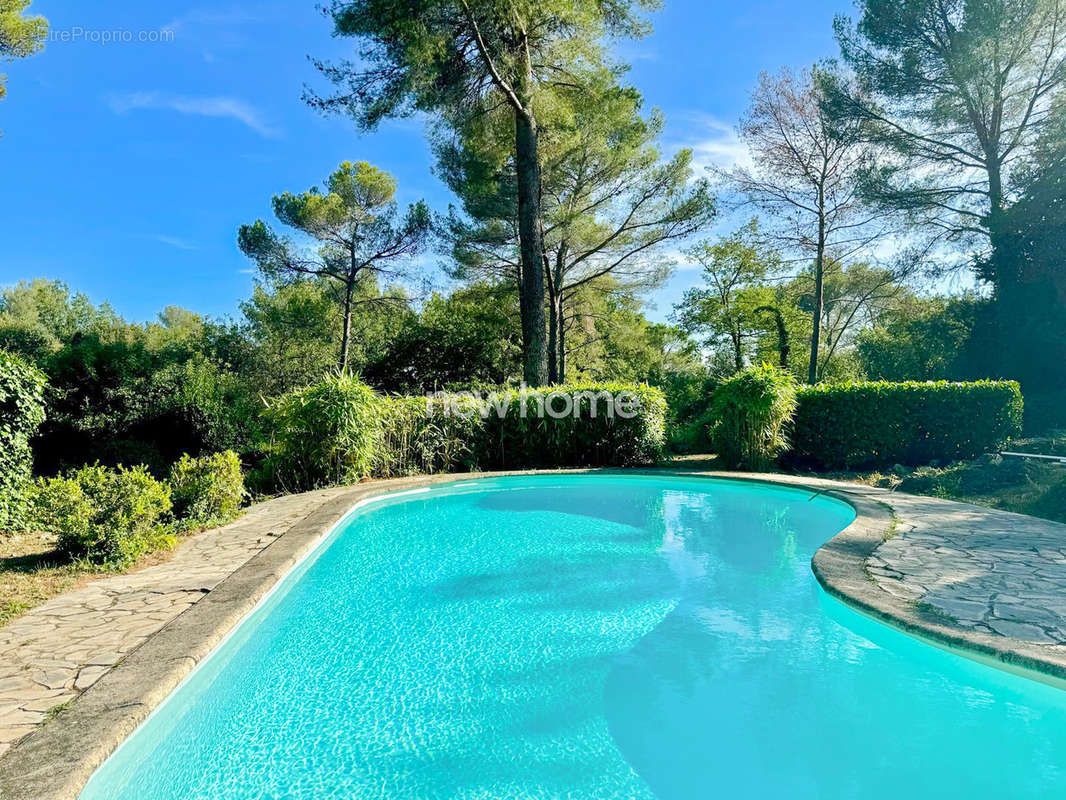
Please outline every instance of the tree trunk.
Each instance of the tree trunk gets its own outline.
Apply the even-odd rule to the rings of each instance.
[[[521,285],[520,308],[522,331],[524,378],[530,387],[544,386],[548,379],[547,342],[544,309],[545,290],[544,279],[544,251],[541,233],[541,177],[538,148],[538,130],[532,115],[515,111],[517,189],[518,193],[518,215],[521,261]]]
[[[1016,271],[1010,263],[1004,241],[1002,172],[1001,167],[994,153],[987,158],[986,167],[988,174],[990,211],[986,222],[988,230],[990,249],[991,280],[995,294],[1000,297],[1009,290],[1016,279]]]
[[[821,316],[823,308],[825,244],[826,226],[824,207],[824,191],[820,185],[818,194],[819,210],[817,249],[815,263],[815,283],[813,317],[810,358],[808,368],[808,384],[816,384],[818,376],[818,365],[819,347],[821,335]]]
[[[342,371],[347,368],[349,356],[352,309],[352,302],[354,286],[354,279],[349,279],[345,286],[345,293],[341,349],[339,361],[339,366]]]
[[[564,305],[561,296],[558,311],[559,315],[558,324],[558,379],[560,383],[565,383],[566,379],[566,362],[567,358],[565,329],[564,320]]]
[[[743,360],[742,339],[742,335],[739,329],[734,329],[731,334],[734,350],[735,371],[738,373],[742,371],[744,366]]]
[[[548,301],[549,306],[548,329],[548,379],[550,384],[560,383],[559,374],[559,317],[557,312],[558,304],[558,299],[556,294],[553,290],[551,281],[549,279],[548,292],[549,296]]]
[[[779,360],[779,364],[782,369],[787,371],[789,367],[790,349],[787,326],[783,315],[778,307],[774,306],[761,306],[755,309],[756,312],[769,312],[774,316],[778,342]]]

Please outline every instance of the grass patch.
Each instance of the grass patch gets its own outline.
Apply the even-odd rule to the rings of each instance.
[[[87,578],[91,571],[72,562],[55,550],[55,538],[50,535],[33,533],[26,534],[0,535],[0,625],[55,596],[76,586]]]
[[[0,626],[54,597],[76,588],[97,577],[122,571],[94,565],[85,560],[73,560],[56,550],[56,536],[44,533],[20,533],[16,534],[0,534]],[[170,557],[171,551],[161,550],[146,555],[130,567],[135,569],[163,562]]]
[[[989,454],[970,461],[910,468],[898,467],[888,472],[854,473],[836,473],[825,476],[855,481],[908,493],[951,499],[996,509],[1020,513],[1066,523],[1066,466],[1048,462]],[[1021,440],[1011,444],[1012,451],[1066,456],[1066,435]]]

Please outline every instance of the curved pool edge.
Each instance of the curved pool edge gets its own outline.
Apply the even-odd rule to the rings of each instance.
[[[813,573],[825,591],[863,613],[936,645],[958,650],[961,654],[1029,675],[1066,681],[1066,656],[1059,662],[1023,641],[962,631],[921,618],[913,605],[882,590],[866,574],[865,560],[891,533],[895,517],[887,491],[837,481],[775,474],[738,473],[665,467],[626,470],[610,469],[539,470],[429,476],[378,481],[354,486],[320,505],[145,642],[63,710],[0,757],[0,800],[75,800],[96,769],[288,575],[302,563],[352,510],[364,501],[412,489],[462,481],[528,475],[616,473],[725,479],[770,484],[822,493],[849,504],[857,512],[855,521],[818,550],[812,560]]]
[[[871,578],[867,571],[867,560],[893,532],[897,517],[890,503],[891,493],[881,502],[860,492],[831,490],[827,493],[852,504],[857,510],[857,520],[817,550],[811,561],[812,570],[819,583],[827,593],[865,615],[933,645],[1003,670],[1066,689],[1066,652],[1057,655],[1026,641],[1011,637],[987,634],[941,623],[922,613],[917,604],[884,591]],[[940,499],[945,504],[968,505]]]

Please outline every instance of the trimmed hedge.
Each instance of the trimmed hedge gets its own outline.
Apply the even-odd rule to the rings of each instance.
[[[984,381],[967,383],[931,382],[857,382],[800,388],[797,407],[790,434],[792,449],[789,459],[796,465],[818,469],[864,469],[970,459],[1001,447],[1021,432],[1023,403],[1018,383],[1011,381]]]
[[[261,487],[299,490],[355,482],[362,478],[496,469],[577,466],[624,466],[653,463],[661,456],[665,437],[666,400],[660,390],[646,386],[616,383],[577,384],[527,391],[505,390],[484,401],[468,393],[440,394],[433,397],[385,397],[376,394],[354,376],[339,374],[288,393],[271,404],[266,415],[272,429],[267,458],[257,480]],[[609,397],[620,400],[611,414]]]
[[[0,532],[22,530],[27,527],[28,491],[31,484],[33,457],[29,441],[45,419],[44,396],[45,377],[41,372],[19,357],[0,349]]]

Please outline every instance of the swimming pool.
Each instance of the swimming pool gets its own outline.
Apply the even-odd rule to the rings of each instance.
[[[751,798],[1066,797],[1066,692],[937,649],[855,613],[821,591],[809,568],[812,552],[855,518],[852,508],[832,498],[777,486],[674,476],[567,475],[484,479],[387,497],[360,507],[207,659],[93,776],[82,800],[140,800],[288,798]]]

